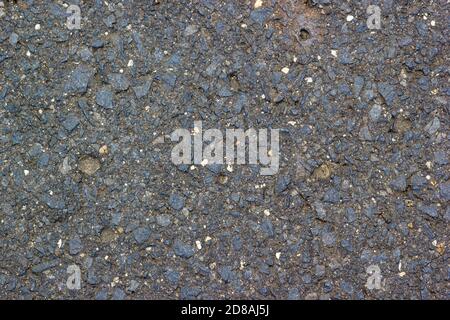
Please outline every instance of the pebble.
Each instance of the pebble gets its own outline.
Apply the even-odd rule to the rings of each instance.
[[[100,169],[101,165],[99,160],[90,156],[83,156],[79,161],[78,166],[79,170],[85,174],[91,176],[93,175]]]
[[[107,88],[102,88],[104,89],[99,90],[96,95],[96,103],[100,106],[106,109],[112,109],[114,106],[113,98],[113,94],[112,91]]]
[[[175,254],[180,257],[187,259],[192,257],[193,256],[195,252],[192,246],[188,245],[180,240],[176,240],[173,247],[174,249]]]
[[[142,244],[146,242],[149,239],[150,235],[150,231],[148,228],[144,227],[139,227],[133,231],[133,236],[136,241],[138,244]]]
[[[170,206],[175,210],[180,210],[184,207],[185,203],[185,201],[183,196],[177,193],[173,193],[170,195],[169,202]]]

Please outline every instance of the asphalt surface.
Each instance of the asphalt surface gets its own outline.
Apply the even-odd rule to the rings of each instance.
[[[188,1],[24,1],[0,5],[0,98],[0,299],[449,299],[449,165],[449,5],[446,0],[424,1],[409,0],[359,1],[316,0]],[[172,142],[160,142],[178,128],[192,129],[195,120],[203,120],[203,128],[280,128],[280,169],[274,176],[260,176],[259,165],[174,165],[171,160]],[[70,3],[81,8],[81,29],[70,30],[66,23]],[[379,29],[368,29],[368,5],[379,6],[382,20]],[[69,287],[67,281],[79,267],[80,288]]]

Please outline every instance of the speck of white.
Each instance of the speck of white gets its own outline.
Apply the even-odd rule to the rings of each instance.
[[[294,126],[296,125],[296,121],[290,121],[287,123],[291,125]]]
[[[41,25],[40,24],[36,24],[35,26],[35,30],[40,30],[41,29]]]
[[[201,163],[202,166],[206,166],[208,163],[208,159],[203,159]]]
[[[257,9],[255,8],[260,8],[262,5],[262,0],[256,0],[254,4],[254,8]]]
[[[321,60],[321,56],[317,56],[317,59],[320,60]]]
[[[354,18],[352,15],[348,15],[346,18],[347,23],[348,22],[351,22]]]
[[[247,29],[247,25],[245,24],[241,24],[241,27],[245,29],[246,27]]]
[[[212,238],[208,236],[205,237],[205,242],[208,242],[212,240]]]
[[[134,65],[134,61],[130,59],[127,65],[129,67],[133,67]]]
[[[314,80],[310,77],[308,77],[306,78],[305,79],[307,83],[312,83],[313,81]]]
[[[200,250],[202,249],[202,246],[200,241],[198,239],[196,242],[197,249]]]
[[[59,239],[58,244],[57,242],[58,248],[60,248],[62,247],[62,239]]]
[[[29,51],[27,51],[26,54],[27,57],[30,57],[31,56],[31,52]]]
[[[264,210],[264,215],[269,216],[270,216],[270,211],[267,209]]]
[[[429,176],[428,174],[426,177],[427,180],[430,180],[431,178],[430,174]]]
[[[120,69],[119,72],[122,73],[125,71],[122,69]]]
[[[433,240],[432,244],[433,246],[437,246],[437,240]]]
[[[227,167],[227,171],[229,172],[233,172],[233,169],[232,165],[228,165]]]
[[[430,169],[431,169],[432,165],[431,161],[427,161],[426,164],[427,168]]]
[[[331,54],[335,57],[337,57],[337,51],[335,50],[331,50]]]
[[[281,252],[277,252],[275,255],[278,260],[279,260],[281,256]]]
[[[281,70],[284,74],[288,74],[289,72],[289,68],[287,67],[283,67],[285,68],[281,68],[283,69]]]
[[[25,169],[24,171],[24,175],[27,176],[29,175],[30,171]]]
[[[436,24],[435,20],[432,20],[430,23],[432,27],[433,25],[433,28]]]
[[[293,58],[293,62],[297,62],[297,57],[295,55]]]

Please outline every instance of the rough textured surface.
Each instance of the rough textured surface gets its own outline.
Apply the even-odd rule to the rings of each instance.
[[[300,1],[263,0],[257,9],[253,1],[182,0],[174,1],[66,1],[80,6],[82,14],[81,30],[67,30],[64,2],[27,0],[5,6],[0,27],[0,298],[169,299],[255,298],[260,299],[448,299],[450,194],[448,151],[449,97],[448,28],[449,6],[446,0],[424,1],[389,0],[359,1],[322,0]],[[178,128],[192,128],[194,120],[203,120],[204,128],[282,128],[280,172],[273,176],[260,176],[258,166],[175,166],[170,160],[172,143],[155,143]],[[381,7],[381,30],[368,30],[366,9],[371,3]],[[76,264],[81,269],[81,290],[67,289],[67,266]],[[370,264],[381,269],[381,289],[366,288]]]

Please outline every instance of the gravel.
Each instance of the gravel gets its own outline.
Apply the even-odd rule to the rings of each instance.
[[[81,7],[81,29],[68,30],[66,8],[60,1],[9,1],[0,23],[0,299],[448,299],[448,256],[450,209],[449,115],[448,8],[447,1],[354,1],[332,0],[286,1],[202,1],[68,1]],[[174,129],[186,129],[198,138],[194,121],[201,121],[204,130],[249,129],[280,129],[279,170],[273,175],[261,175],[262,164],[173,164],[170,155],[176,143],[169,140]],[[381,6],[381,29],[368,29],[368,4]],[[68,267],[74,265],[80,268],[81,289],[67,289]],[[378,266],[381,278],[380,288],[366,288],[369,267]]]

